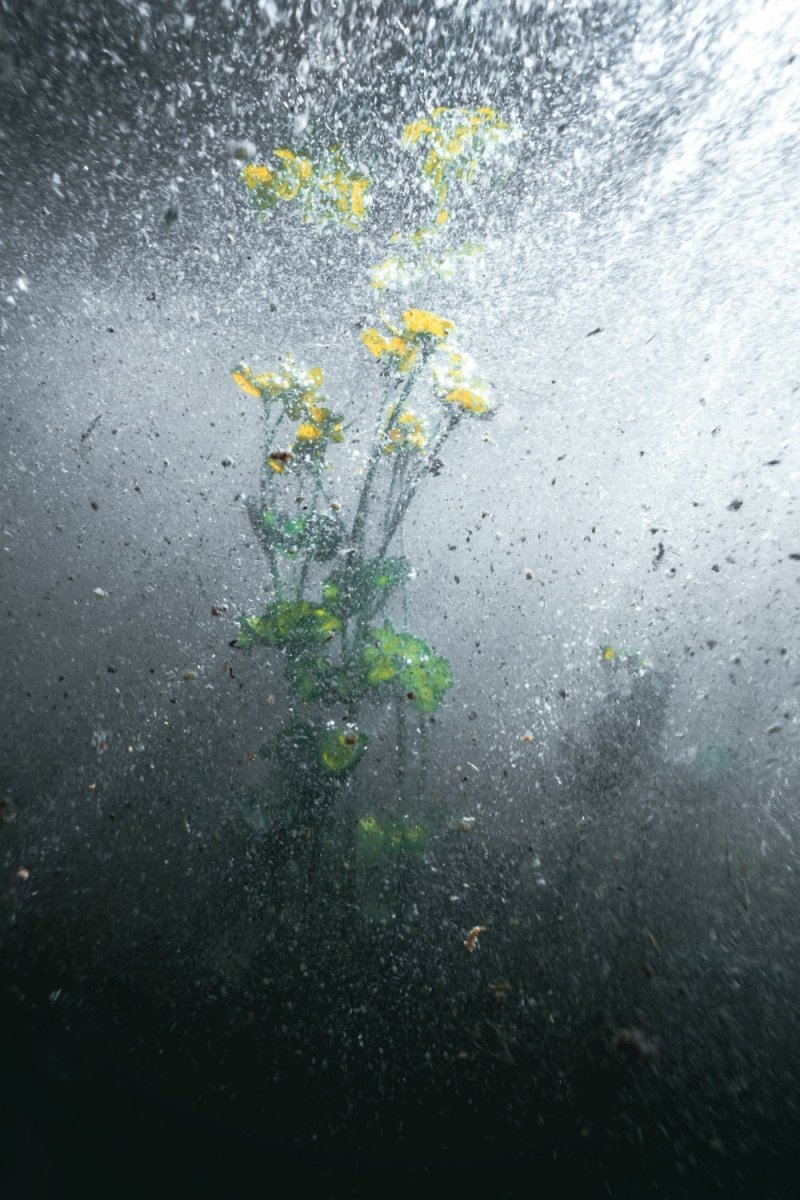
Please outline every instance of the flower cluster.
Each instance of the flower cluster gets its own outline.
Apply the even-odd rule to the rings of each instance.
[[[421,451],[425,449],[427,442],[425,427],[422,418],[407,409],[396,416],[396,406],[391,406],[387,413],[387,423],[388,431],[386,439],[381,447],[386,455],[394,452]]]
[[[256,374],[245,364],[240,364],[232,373],[233,379],[246,394],[263,399],[267,405],[280,402],[288,419],[301,421],[295,431],[295,439],[291,450],[270,452],[266,464],[277,474],[283,474],[294,454],[310,452],[315,457],[321,455],[327,443],[343,441],[343,418],[320,401],[320,391],[323,380],[322,368],[316,367],[306,370],[297,366],[291,354],[286,354],[279,371]]]
[[[455,405],[465,413],[477,416],[486,416],[492,412],[492,401],[488,385],[477,373],[475,364],[470,356],[450,343],[437,353],[437,359],[432,366],[432,375],[441,399],[446,403]]]
[[[422,165],[423,184],[434,196],[438,205],[436,220],[437,224],[443,224],[450,218],[446,205],[449,187],[456,182],[473,183],[482,160],[497,159],[515,140],[514,132],[508,124],[500,119],[494,109],[485,107],[475,109],[440,107],[433,110],[428,117],[415,121],[405,127],[400,141],[405,147],[412,148],[424,143],[427,153]]]
[[[288,148],[279,148],[274,151],[276,166],[248,162],[240,176],[251,194],[254,204],[262,215],[274,210],[280,201],[289,202],[299,199],[305,221],[332,222],[352,228],[358,227],[365,216],[368,200],[369,178],[348,164],[338,146],[331,146],[317,162]]]
[[[362,341],[371,354],[378,360],[386,358],[389,364],[402,373],[410,371],[414,367],[421,349],[424,353],[437,345],[443,343],[455,326],[452,321],[425,310],[409,309],[402,313],[402,329],[396,328],[383,317],[383,323],[391,336],[387,336],[372,326],[361,332]]]
[[[316,175],[317,185],[315,215],[322,221],[330,220],[351,228],[357,228],[366,214],[370,181],[368,177],[348,165],[339,147],[333,145],[321,161]]]
[[[259,206],[267,208],[274,207],[279,200],[292,201],[310,184],[313,174],[313,166],[308,158],[298,155],[289,148],[279,148],[274,151],[274,155],[278,162],[277,166],[271,168],[263,164],[248,163],[242,171],[242,179],[250,191],[254,193],[254,199]]]

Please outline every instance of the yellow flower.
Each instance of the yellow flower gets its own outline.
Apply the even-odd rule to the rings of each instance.
[[[403,323],[406,329],[412,336],[429,335],[442,342],[455,327],[452,321],[438,316],[426,310],[411,309],[405,311],[402,315]]]
[[[299,426],[296,432],[296,439],[299,441],[315,441],[319,439],[321,432],[320,427],[309,421],[305,421]]]
[[[484,415],[490,411],[491,405],[486,397],[465,387],[452,390],[444,398],[446,402],[458,404],[466,412],[470,412],[476,415]]]
[[[242,178],[248,188],[253,190],[260,185],[269,185],[273,177],[273,172],[263,164],[258,164],[250,163],[245,166],[242,172]]]
[[[386,454],[390,454],[396,449],[424,450],[426,444],[425,429],[423,420],[413,412],[406,410],[399,416],[396,423],[392,424],[395,407],[391,406],[387,413],[387,422],[391,425],[383,449]]]
[[[417,143],[421,137],[427,136],[433,132],[433,127],[430,121],[426,119],[422,119],[408,124],[404,129],[401,136],[401,142],[406,145],[412,145]]]
[[[278,371],[254,374],[249,366],[241,363],[233,372],[233,379],[241,389],[251,396],[260,396],[266,401],[282,401],[290,419],[305,418],[318,400],[318,393],[323,381],[323,370],[318,367],[304,369],[297,366],[291,354],[287,353]],[[318,412],[327,414],[328,409],[318,408]],[[312,413],[311,419],[316,420]]]
[[[380,334],[378,330],[373,327],[361,331],[361,340],[369,351],[375,358],[379,359],[383,354],[388,352],[389,346],[389,339]]]
[[[376,328],[369,328],[361,332],[361,338],[365,346],[374,357],[379,360],[385,355],[389,356],[395,360],[399,370],[405,372],[409,370],[416,360],[417,354],[417,347],[404,338],[397,335],[390,337],[383,336]]]
[[[354,215],[360,217],[364,215],[365,209],[364,193],[369,186],[369,181],[365,179],[359,178],[352,181],[351,204],[351,208]]]
[[[257,386],[252,382],[252,370],[244,364],[232,373],[232,377],[235,382],[246,394],[258,398],[261,394]]]
[[[479,416],[487,415],[492,409],[492,403],[488,386],[477,373],[476,366],[470,356],[459,350],[452,344],[445,349],[438,349],[432,370],[433,379],[441,397],[445,402],[458,405],[464,412]]]
[[[366,209],[366,193],[371,184],[370,179],[349,168],[338,146],[332,146],[322,164],[315,199],[321,216],[328,219],[332,218],[345,226],[356,227],[364,216]]]

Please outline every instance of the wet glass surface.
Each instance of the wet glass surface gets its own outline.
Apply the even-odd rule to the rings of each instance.
[[[158,1184],[205,1195],[239,1196],[252,1180],[346,1195],[401,1179],[425,1190],[478,1182],[498,1195],[574,1186],[582,1196],[790,1196],[797,1161],[797,949],[798,509],[798,15],[792,3],[514,2],[95,3],[4,5],[2,91],[3,734],[0,809],[3,1182],[11,1195],[122,1194]]]

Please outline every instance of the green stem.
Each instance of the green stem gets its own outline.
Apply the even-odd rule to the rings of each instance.
[[[426,457],[423,466],[408,482],[405,488],[401,493],[394,512],[386,523],[386,532],[379,551],[379,558],[385,554],[391,542],[413,499],[420,482],[448,438],[460,421],[463,414],[459,411],[448,414],[447,422],[431,445],[429,453]]]
[[[309,552],[303,561],[300,570],[296,587],[296,599],[302,599],[308,573],[313,557],[313,553]]]
[[[407,750],[407,719],[404,698],[398,698],[396,702],[397,726],[397,773],[400,789],[400,798],[404,800],[405,792],[406,764]]]
[[[396,424],[415,381],[412,373],[402,390],[399,398],[394,407],[390,420],[384,428],[383,407],[378,420],[374,442],[353,523],[351,535],[351,545],[357,554],[362,550],[364,531],[368,514],[372,483],[379,463],[384,455],[383,442]],[[389,396],[388,391],[382,406],[384,407]]]
[[[423,715],[419,725],[420,745],[419,765],[417,795],[418,802],[424,801],[427,787],[427,780],[429,760],[429,736],[427,720]]]

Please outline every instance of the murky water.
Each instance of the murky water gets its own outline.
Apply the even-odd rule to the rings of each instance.
[[[351,1194],[397,1174],[432,1191],[473,1177],[500,1194],[568,1185],[595,1196],[788,1196],[797,1161],[797,897],[798,479],[798,18],[793,3],[321,3],[87,3],[7,6],[3,16],[2,242],[4,787],[0,825],[4,1120],[10,1144],[0,1179],[26,1196],[175,1184],[208,1195],[240,1195],[251,1178],[281,1189],[306,1177],[330,1195]]]

